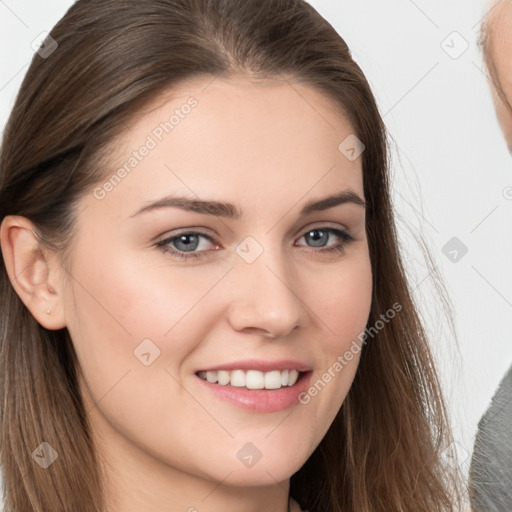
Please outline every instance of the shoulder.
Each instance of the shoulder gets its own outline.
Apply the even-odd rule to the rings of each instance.
[[[512,429],[512,365],[505,376],[500,383],[498,389],[493,397],[490,405],[486,412],[480,421],[478,427],[479,431],[482,431],[484,435],[492,435],[493,431],[497,430],[502,433],[510,434]],[[507,438],[502,440],[512,442],[511,436],[507,436]]]
[[[512,510],[512,496],[510,492],[512,488],[512,365],[498,387],[489,407],[479,422],[475,442],[470,472],[470,484],[475,511]]]

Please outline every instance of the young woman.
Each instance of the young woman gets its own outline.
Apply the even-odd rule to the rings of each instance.
[[[425,335],[409,291],[398,249],[389,192],[385,130],[369,85],[338,33],[303,0],[79,0],[70,8],[33,59],[7,123],[0,160],[0,237],[3,255],[0,366],[1,450],[6,512],[51,511],[145,512],[150,511],[339,512],[454,511],[453,476],[442,456],[451,442],[443,399]]]

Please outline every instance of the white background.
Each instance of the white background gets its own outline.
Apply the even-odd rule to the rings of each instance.
[[[511,160],[495,117],[480,50],[477,46],[479,24],[489,7],[481,0],[357,0],[311,0],[312,5],[333,25],[346,41],[370,82],[393,140],[393,194],[399,217],[399,229],[414,294],[425,318],[438,360],[463,468],[467,470],[478,422],[505,372],[512,363],[512,345],[509,325],[512,318],[512,202],[504,197],[503,190],[512,184]],[[2,130],[33,53],[30,43],[44,31],[49,31],[72,3],[68,1],[0,0],[0,126]],[[423,236],[448,289],[455,315],[458,343],[450,333],[417,240],[418,233]],[[442,248],[453,237],[457,237],[469,250],[455,263],[442,253]],[[469,48],[459,56],[467,41]]]

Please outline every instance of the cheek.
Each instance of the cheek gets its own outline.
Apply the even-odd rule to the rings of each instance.
[[[92,260],[76,264],[70,294],[66,299],[66,314],[69,331],[83,372],[92,392],[100,395],[107,390],[127,371],[142,365],[133,352],[145,340],[153,340],[154,346],[149,344],[151,358],[155,358],[161,348],[162,336],[178,321],[178,317],[183,315],[182,309],[183,302],[187,302],[186,293],[180,293],[154,280],[150,280],[141,272],[130,270],[122,265],[112,265],[105,259],[101,264],[97,264]]]
[[[322,281],[329,284],[322,287],[317,287],[314,296],[316,300],[315,311],[319,312],[317,320],[324,334],[318,337],[316,352],[320,363],[313,375],[307,394],[300,399],[304,405],[318,407],[315,415],[319,420],[316,428],[319,434],[324,435],[328,427],[335,417],[349,390],[358,368],[362,346],[361,339],[366,328],[371,307],[372,295],[372,272],[369,257],[362,256],[341,267],[339,272],[330,272],[330,279]]]
[[[181,381],[182,364],[206,336],[215,319],[214,308],[209,300],[215,286],[226,272],[224,268],[199,271],[197,267],[188,271],[160,263],[143,262],[135,258],[123,260],[118,258],[114,264],[105,257],[98,265],[93,258],[79,262],[74,266],[71,294],[66,299],[66,313],[68,320],[68,327],[88,389],[94,401],[100,400],[103,395],[129,373],[127,380],[140,378],[142,387],[153,386],[157,389],[169,388],[171,377],[164,369]],[[161,376],[161,381],[151,383],[146,380],[149,373]]]
[[[338,271],[331,271],[322,280],[323,286],[310,287],[314,291],[311,296],[315,305],[314,310],[318,315],[318,321],[323,322],[325,328],[329,334],[328,338],[329,342],[325,347],[326,352],[331,356],[345,350],[347,346],[365,329],[370,312],[372,297],[372,275],[371,264],[367,253],[363,253],[360,258],[355,258],[340,267]]]
[[[69,315],[74,317],[75,330],[81,338],[88,339],[83,333],[87,330],[91,343],[103,336],[103,347],[119,353],[131,352],[144,338],[159,340],[171,337],[173,332],[183,322],[189,320],[190,315],[223,274],[222,269],[206,272],[173,268],[160,264],[143,265],[139,262],[127,259],[110,265],[106,260],[99,265],[84,262],[83,267],[76,265],[80,270],[74,274],[73,296],[67,301],[69,308]]]

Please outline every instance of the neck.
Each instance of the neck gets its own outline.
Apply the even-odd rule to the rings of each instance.
[[[152,512],[156,510],[177,510],[187,512],[198,512],[204,509],[210,512],[221,512],[243,510],[247,512],[300,512],[300,510],[293,501],[289,504],[289,480],[258,486],[239,486],[230,481],[230,474],[226,474],[225,478],[219,481],[190,474],[157,461],[143,453],[135,457],[130,456],[125,450],[111,450],[107,453],[101,448],[102,460],[102,468],[105,485],[106,512]]]

